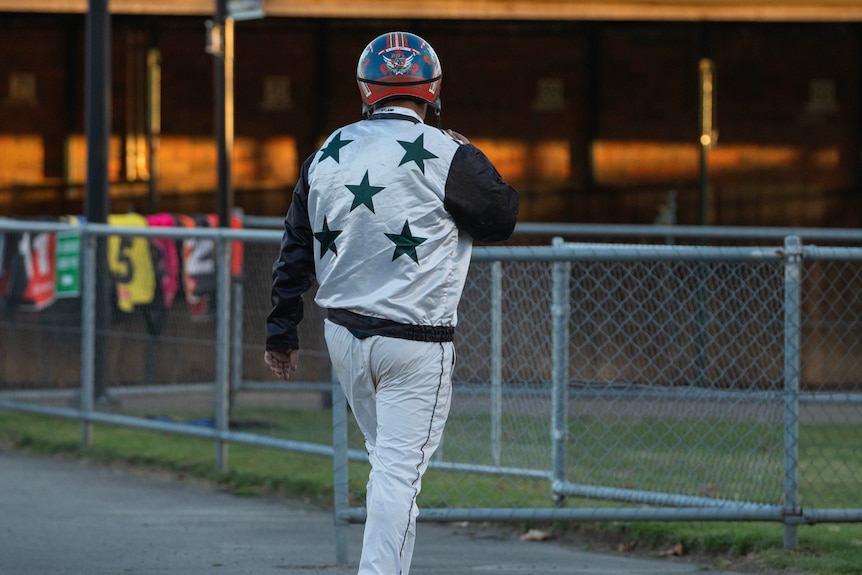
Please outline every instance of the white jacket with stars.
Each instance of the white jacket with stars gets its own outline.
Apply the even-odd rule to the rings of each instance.
[[[502,241],[511,235],[517,218],[519,199],[517,191],[505,182],[485,155],[472,145],[460,143],[441,130],[425,124],[411,109],[390,107],[378,110],[372,117],[341,128],[328,137],[321,149],[305,161],[287,216],[280,254],[273,268],[272,309],[267,321],[267,350],[299,349],[296,327],[303,315],[301,296],[317,281],[319,285],[314,302],[328,310],[329,318],[362,336],[376,334],[431,341],[450,341],[457,321],[457,309],[468,270],[473,240]]]

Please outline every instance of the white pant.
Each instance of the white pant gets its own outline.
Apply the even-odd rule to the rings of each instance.
[[[371,465],[366,502],[367,511],[359,575],[408,575],[413,554],[418,508],[415,500],[420,491],[422,477],[434,452],[440,443],[451,402],[451,378],[455,360],[453,343],[421,342],[377,336],[361,339],[355,337],[345,328],[326,320],[325,337],[334,368],[366,443]]]

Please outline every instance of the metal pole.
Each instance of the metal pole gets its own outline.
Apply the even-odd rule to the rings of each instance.
[[[161,56],[154,37],[156,33],[151,33],[151,44],[147,54],[147,135],[149,142],[149,168],[148,199],[147,204],[149,213],[156,213],[159,203],[158,199],[159,161],[159,151],[161,131]]]
[[[709,185],[708,164],[709,145],[704,143],[704,138],[702,135],[699,150],[699,186],[698,209],[698,225],[704,226],[708,224]]]
[[[230,322],[231,328],[230,390],[229,403],[231,414],[234,401],[242,386],[243,366],[243,308],[244,288],[242,278],[235,278],[231,277],[232,292],[231,307],[233,321]]]
[[[566,482],[566,457],[568,437],[568,395],[569,361],[568,349],[569,345],[569,324],[570,306],[569,302],[571,261],[556,261],[553,265],[553,298],[551,311],[553,328],[552,339],[552,420],[551,429],[552,451],[552,481],[556,484]],[[558,505],[565,499],[563,494],[554,493],[555,501]],[[558,247],[564,243],[561,237],[554,237],[553,246]]]
[[[502,409],[502,277],[502,262],[496,261],[491,264],[491,398],[491,437],[493,461],[496,466],[501,464],[501,443],[502,431],[501,427]]]
[[[227,0],[216,0],[215,25],[219,35],[219,46],[213,48],[214,61],[215,101],[215,134],[217,146],[217,158],[218,186],[217,195],[219,223],[221,227],[229,227],[233,203],[232,168],[232,156],[234,133],[234,76],[233,72],[234,58],[234,19],[227,14]]]
[[[94,384],[96,341],[95,335],[96,329],[95,323],[97,248],[97,237],[84,231],[82,235],[82,266],[81,289],[82,298],[81,307],[81,368],[80,409],[85,414],[91,413],[94,405]],[[85,450],[92,444],[92,423],[88,420],[81,420],[81,448]]]
[[[698,225],[703,226],[709,225],[709,188],[708,159],[709,149],[715,144],[714,110],[714,63],[706,56],[709,52],[708,28],[702,32],[702,44],[701,51],[704,56],[699,62],[700,90],[700,188],[698,204]],[[696,345],[697,349],[695,386],[700,387],[706,385],[706,315],[705,300],[706,294],[705,265],[698,262],[697,269],[698,277],[697,300],[698,304]]]
[[[87,174],[85,208],[87,221],[93,223],[106,223],[109,208],[109,193],[108,170],[111,102],[110,97],[110,82],[111,42],[110,17],[107,0],[89,0],[89,7],[86,20],[86,92],[85,100],[87,157]]]
[[[701,45],[700,49],[701,57],[699,64],[700,104],[699,108],[700,116],[699,136],[700,152],[700,189],[698,207],[698,225],[707,225],[709,221],[708,213],[709,197],[708,154],[709,149],[714,146],[717,134],[715,123],[715,68],[714,63],[710,56],[710,30],[708,24],[704,24],[701,30],[700,39]]]
[[[214,59],[214,128],[217,151],[217,211],[220,228],[230,228],[231,224],[233,197],[231,159],[233,143],[233,18],[228,15],[227,0],[216,0],[214,22],[209,43]],[[219,249],[223,251],[218,272],[219,284],[218,299],[218,313],[225,323],[219,323],[218,362],[218,390],[216,419],[221,429],[228,430],[231,410],[230,337],[229,329],[232,304],[230,255],[233,243],[219,238]],[[217,444],[216,460],[218,469],[226,468],[227,445],[220,440]]]
[[[796,236],[788,236],[785,240],[785,254],[784,351],[784,514],[785,518],[784,541],[784,549],[795,549],[798,543],[797,534],[798,523],[802,513],[798,501],[799,447],[800,324],[801,308],[801,284],[802,246],[800,238]]]
[[[217,430],[225,432],[229,431],[230,423],[229,397],[230,393],[230,344],[231,331],[230,327],[231,319],[230,297],[231,285],[231,257],[230,242],[220,235],[217,239],[217,274],[216,347],[216,371],[215,426]],[[223,472],[227,467],[227,442],[220,439],[216,441],[216,469]]]
[[[86,80],[85,101],[87,156],[87,173],[85,203],[85,216],[88,223],[106,223],[110,207],[110,199],[108,173],[111,102],[111,78],[110,74],[111,50],[111,30],[108,0],[90,0],[86,21]],[[97,242],[97,253],[94,266],[96,270],[94,284],[89,288],[95,290],[96,298],[93,310],[95,317],[95,336],[97,340],[93,362],[93,392],[98,400],[107,400],[106,365],[107,333],[110,328],[111,303],[109,297],[110,277],[107,267],[107,252],[104,238]]]

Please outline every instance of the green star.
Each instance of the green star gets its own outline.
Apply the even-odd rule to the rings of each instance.
[[[418,263],[418,258],[416,250],[416,246],[424,242],[428,238],[414,237],[410,230],[409,224],[406,220],[400,234],[392,234],[388,233],[384,234],[395,244],[395,250],[392,259],[393,261],[400,256],[405,254],[409,256],[414,262]]]
[[[315,238],[320,242],[320,258],[322,259],[327,251],[332,251],[334,255],[337,255],[337,249],[335,243],[335,239],[343,232],[340,230],[330,230],[328,224],[326,216],[324,218],[322,230],[313,234]]]
[[[328,157],[333,158],[338,164],[340,161],[340,149],[354,140],[341,140],[341,132],[338,132],[329,142],[326,147],[321,149],[322,154],[318,163],[322,162]]]
[[[405,154],[401,160],[399,166],[411,161],[415,162],[424,175],[424,160],[438,158],[437,156],[424,148],[424,134],[420,134],[418,138],[413,142],[397,141],[405,150]]]
[[[370,186],[368,172],[367,170],[360,184],[358,185],[345,185],[355,196],[350,209],[351,212],[360,205],[364,205],[373,213],[375,213],[372,197],[384,189],[382,186]]]

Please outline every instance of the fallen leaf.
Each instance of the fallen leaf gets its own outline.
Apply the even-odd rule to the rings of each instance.
[[[659,555],[661,557],[667,557],[676,556],[681,557],[685,555],[684,548],[681,543],[677,543],[673,548],[660,552]]]
[[[551,534],[549,532],[537,529],[531,529],[520,537],[522,541],[542,541],[547,540],[551,538]]]

